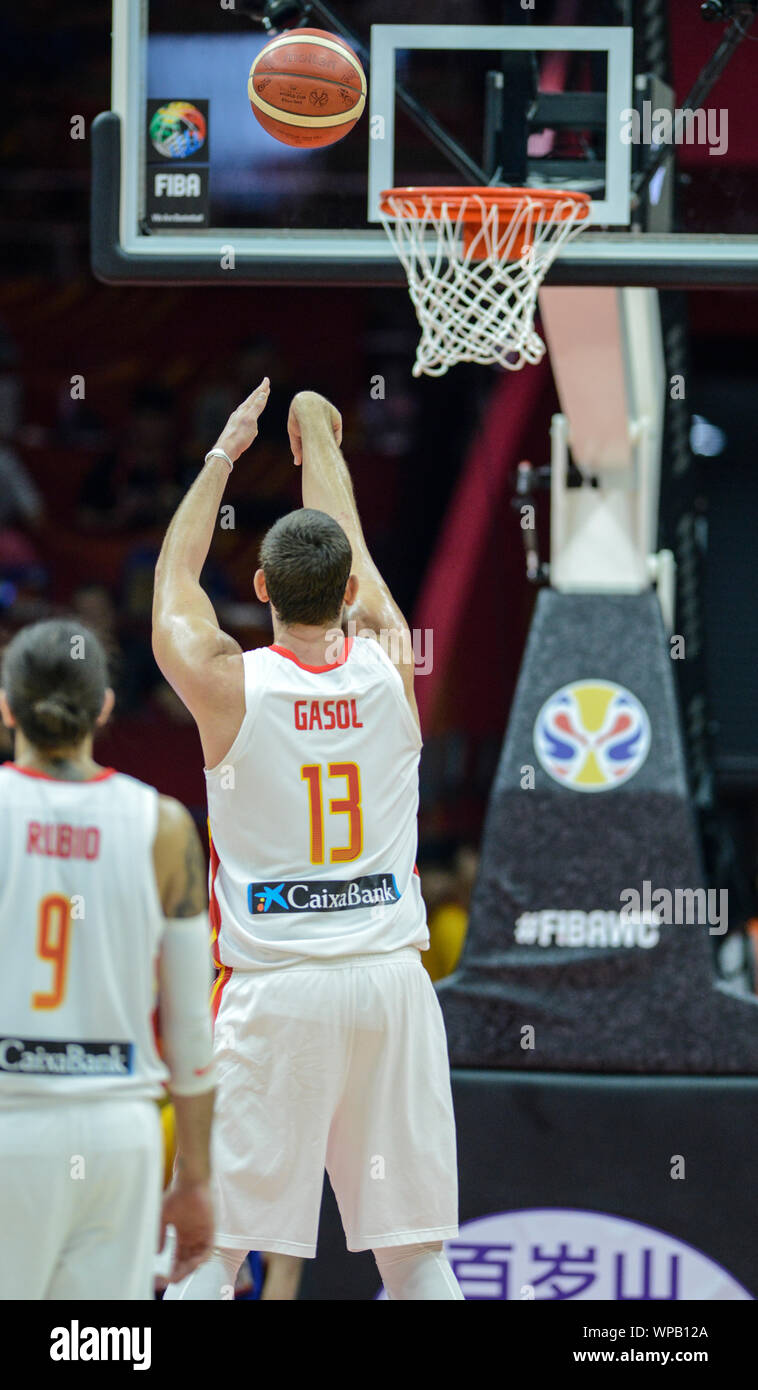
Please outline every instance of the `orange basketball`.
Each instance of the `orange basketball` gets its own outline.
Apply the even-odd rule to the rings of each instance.
[[[367,89],[365,74],[359,59],[350,46],[337,36],[317,29],[303,28],[286,32],[265,45],[252,64],[248,82],[248,92],[253,113],[266,131],[285,144],[307,148],[325,146],[339,141],[351,131],[364,109]]]

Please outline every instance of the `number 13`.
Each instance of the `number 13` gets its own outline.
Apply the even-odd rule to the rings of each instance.
[[[347,798],[329,800],[329,810],[331,814],[347,815],[349,819],[349,842],[347,846],[331,848],[329,854],[330,862],[347,862],[358,858],[362,850],[363,831],[362,822],[360,775],[358,766],[354,763],[329,763],[328,768],[328,777],[343,777],[347,784]],[[324,864],[324,819],[321,765],[314,764],[301,767],[301,777],[308,785],[310,816],[310,850],[311,864]]]

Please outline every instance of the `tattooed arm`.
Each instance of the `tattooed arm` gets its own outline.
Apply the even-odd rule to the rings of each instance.
[[[207,878],[205,858],[199,836],[192,817],[182,804],[172,798],[161,796],[159,800],[159,820],[153,855],[157,883],[164,914],[169,919],[193,917],[207,909]]]
[[[164,796],[159,799],[159,818],[153,854],[158,891],[167,922],[159,962],[159,1016],[165,1029],[166,1058],[172,1075],[169,1085],[176,1117],[177,1159],[174,1180],[163,1202],[163,1229],[169,1224],[176,1228],[177,1240],[170,1281],[182,1279],[208,1257],[213,1235],[213,1216],[208,1183],[210,1175],[210,1137],[214,1096],[211,1071],[209,993],[211,967],[207,919],[206,864],[199,836],[191,816],[179,802]]]

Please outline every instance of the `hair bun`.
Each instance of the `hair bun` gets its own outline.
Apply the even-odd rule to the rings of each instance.
[[[59,697],[49,696],[34,702],[32,708],[35,719],[42,728],[51,735],[79,740],[82,736],[82,727],[83,721],[81,713]]]

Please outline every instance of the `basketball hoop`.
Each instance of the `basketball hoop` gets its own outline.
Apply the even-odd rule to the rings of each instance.
[[[410,295],[422,331],[412,375],[440,376],[457,362],[467,361],[514,370],[540,361],[546,348],[533,326],[539,286],[562,246],[578,233],[590,214],[591,200],[585,193],[561,190],[479,187],[394,188],[381,193],[381,220],[407,275]]]

